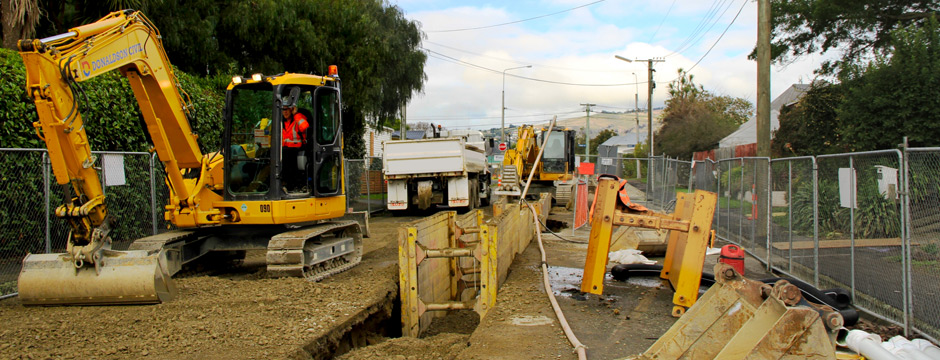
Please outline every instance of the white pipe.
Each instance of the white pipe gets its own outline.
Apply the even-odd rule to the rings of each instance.
[[[940,360],[940,348],[939,348],[928,341],[923,339],[915,339],[910,342],[915,346],[922,352],[932,359]]]
[[[875,334],[871,334],[861,330],[850,330],[844,340],[844,345],[861,355],[869,359],[876,360],[901,360],[882,346],[880,336]]]
[[[586,346],[580,342],[571,329],[557,301],[551,288],[545,252],[542,241],[541,234],[540,223],[538,219],[536,211],[531,204],[527,205],[533,215],[534,223],[536,230],[536,235],[541,255],[541,264],[543,279],[543,285],[551,303],[556,316],[568,340],[576,350],[579,360],[586,360]]]
[[[906,360],[932,360],[929,356],[924,353],[915,345],[910,341],[902,336],[898,335],[890,339],[882,344],[883,347],[897,356],[898,358]]]

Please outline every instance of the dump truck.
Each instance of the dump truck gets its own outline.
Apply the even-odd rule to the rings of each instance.
[[[26,255],[18,281],[19,298],[24,305],[157,303],[171,300],[176,293],[171,276],[185,264],[213,251],[244,256],[245,250],[265,250],[269,276],[294,276],[317,280],[356,265],[362,257],[362,232],[357,221],[337,221],[346,211],[343,157],[340,80],[336,66],[329,66],[327,75],[291,74],[235,76],[227,88],[222,118],[222,150],[203,154],[191,125],[194,120],[188,98],[181,90],[156,28],[140,11],[116,11],[95,22],[70,29],[67,33],[41,39],[19,40],[18,47],[26,68],[26,92],[36,105],[38,120],[33,125],[46,146],[57,183],[65,189],[67,199],[54,213],[71,226],[65,253]],[[81,83],[116,69],[127,79],[136,99],[152,146],[164,166],[169,193],[163,217],[177,229],[133,241],[126,252],[112,249],[111,228],[123,225],[108,212],[108,202],[100,181],[100,165],[92,153],[82,115]],[[310,125],[288,136],[292,128],[285,125],[297,121],[299,113]]]
[[[413,140],[393,140],[384,142],[383,176],[388,183],[388,195],[387,206],[388,210],[400,213],[440,206],[452,208],[472,209],[489,203],[490,196],[489,185],[491,176],[485,159],[485,144],[482,132],[463,130],[432,130],[432,138]]]

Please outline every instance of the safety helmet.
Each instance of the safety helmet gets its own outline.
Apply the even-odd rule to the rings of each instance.
[[[282,109],[287,108],[296,107],[297,101],[299,97],[301,91],[300,87],[295,86],[290,89],[288,96],[280,96],[279,95]]]

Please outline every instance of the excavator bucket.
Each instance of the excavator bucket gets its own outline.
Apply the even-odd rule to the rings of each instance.
[[[835,340],[842,329],[842,316],[831,309],[816,308],[802,300],[799,289],[783,280],[772,286],[744,278],[729,265],[720,263],[715,266],[716,283],[662,336],[644,353],[632,359],[782,359],[836,359]]]
[[[172,300],[178,291],[167,269],[167,263],[164,251],[145,251],[141,250],[123,251],[103,250],[97,269],[93,266],[76,267],[66,254],[28,254],[24,260],[18,280],[19,298],[23,305],[98,305],[121,304],[153,304]]]

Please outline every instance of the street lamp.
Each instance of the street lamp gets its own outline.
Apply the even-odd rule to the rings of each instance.
[[[501,142],[506,142],[505,129],[505,78],[506,72],[510,70],[525,68],[532,68],[531,64],[526,66],[523,66],[508,68],[502,71],[503,78],[502,81],[502,95],[501,118]]]
[[[652,129],[652,97],[655,84],[653,81],[653,71],[654,73],[653,64],[655,62],[665,62],[662,58],[658,59],[636,60],[631,60],[615,54],[615,58],[631,63],[635,61],[638,62],[648,62],[648,135],[649,147],[648,156],[653,156],[654,152],[654,141]]]

